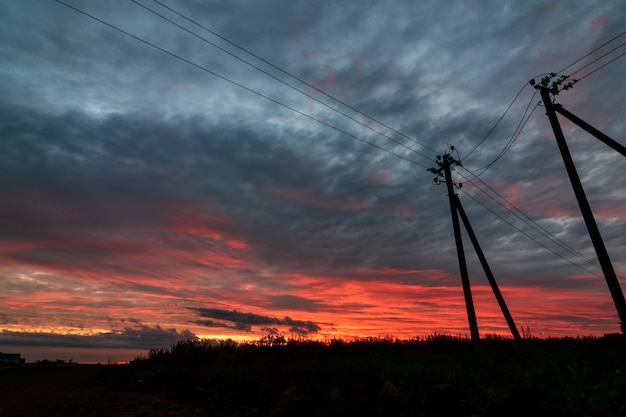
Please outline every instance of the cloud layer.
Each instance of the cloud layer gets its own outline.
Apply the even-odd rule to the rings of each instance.
[[[624,41],[622,37],[567,69],[569,65],[624,31],[626,13],[620,2],[576,2],[530,1],[512,4],[318,1],[213,3],[172,1],[140,3],[199,36],[194,36],[133,2],[72,2],[68,4],[174,54],[181,60],[56,2],[0,2],[2,44],[0,54],[0,178],[0,351],[13,345],[79,346],[102,343],[123,347],[167,344],[179,337],[257,337],[268,332],[324,337],[395,335],[401,338],[436,332],[468,333],[445,187],[434,186],[426,169],[435,165],[435,157],[454,145],[464,165],[455,172],[455,181],[465,183],[459,195],[517,323],[542,336],[598,334],[617,330],[615,312],[546,118],[529,80],[560,69],[583,80],[557,98],[564,107],[622,143],[626,110],[622,82],[626,59],[615,59],[624,48],[592,62]],[[626,276],[626,176],[624,159],[561,117],[563,128],[618,275]],[[467,237],[465,243],[481,333],[508,333]],[[512,147],[475,181],[471,175],[495,160],[508,143]],[[520,89],[521,93],[492,134],[485,137]],[[172,9],[215,32],[207,32]],[[521,135],[512,136],[522,121]]]

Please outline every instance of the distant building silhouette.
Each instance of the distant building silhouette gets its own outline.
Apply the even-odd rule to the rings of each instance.
[[[0,366],[13,365],[21,365],[25,364],[25,358],[22,358],[20,353],[1,353],[0,351]]]

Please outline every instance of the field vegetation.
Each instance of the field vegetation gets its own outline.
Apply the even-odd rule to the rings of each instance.
[[[37,366],[27,372],[0,373],[0,389],[12,394],[11,400],[0,405],[0,414],[4,416],[24,415],[15,410],[28,411],[29,415],[98,416],[112,415],[140,417],[178,416],[237,416],[241,417],[320,416],[597,416],[626,416],[626,340],[620,335],[609,338],[524,339],[520,345],[509,339],[490,337],[475,344],[468,339],[434,335],[429,337],[409,340],[373,339],[315,341],[268,336],[253,343],[238,344],[230,341],[181,341],[168,349],[155,349],[126,365],[76,366]],[[31,385],[26,407],[18,397],[30,380]],[[33,386],[48,390],[41,394],[33,394]]]
[[[207,415],[281,416],[285,415],[312,416],[344,415],[375,416],[487,416],[626,415],[626,342],[622,337],[608,338],[525,339],[521,344],[508,339],[490,337],[475,344],[468,339],[435,335],[425,338],[408,340],[374,339],[315,341],[268,336],[255,343],[239,345],[232,342],[181,341],[170,349],[151,350],[147,356],[137,358],[132,364],[132,370],[142,375],[143,384],[151,389],[169,391],[180,397],[201,404]]]

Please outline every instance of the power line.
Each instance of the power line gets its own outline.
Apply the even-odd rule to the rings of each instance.
[[[360,138],[352,134],[314,117],[306,114],[277,100],[267,96],[204,67],[156,45],[85,12],[72,6],[67,4],[60,0],[55,1],[75,11],[147,45],[219,78],[276,104],[335,130],[378,149],[400,158],[412,164],[427,169],[424,165],[370,142]],[[507,221],[470,195],[465,193],[495,215],[541,246],[547,249],[569,262],[588,272],[592,272],[572,262],[556,252],[542,244],[524,232],[516,226]],[[504,206],[479,187],[476,187],[511,213],[515,215],[511,210]],[[625,54],[623,54],[593,71],[592,73],[614,61]],[[579,254],[584,261],[592,263],[590,260]],[[514,207],[512,204],[505,199],[510,205]],[[561,242],[555,236],[554,238]],[[521,132],[521,128],[517,133]],[[489,187],[492,191],[496,191]]]
[[[626,31],[623,31],[623,32],[617,35],[613,38],[604,43],[588,53],[567,66],[556,73],[555,75],[561,74],[563,72],[567,69],[591,55],[610,43],[622,36],[626,34]]]
[[[516,130],[509,141],[497,157],[490,163],[484,167],[473,171],[468,171],[476,178],[481,175],[496,162],[507,152],[518,137],[521,130],[526,124],[538,106],[535,106],[525,121],[524,118],[537,92],[536,89],[533,95]],[[625,45],[626,43],[623,43],[609,51],[590,63],[580,68],[566,78],[568,78],[591,65],[606,56]],[[575,81],[578,82],[620,58],[626,55],[626,53],[623,53]],[[554,73],[550,73],[550,78],[551,78],[557,75]],[[613,40],[624,34],[625,32],[612,39]],[[576,62],[581,61],[584,57],[576,61],[575,61]],[[474,173],[478,171],[482,171],[478,174]],[[601,48],[600,47],[593,50],[595,51]],[[610,41],[602,45],[603,46],[609,43]],[[572,67],[572,64],[566,68]],[[592,53],[585,55],[585,57],[591,54]]]
[[[625,52],[611,60],[599,67],[583,76],[578,79],[578,81],[580,81],[596,72],[597,71],[603,68],[612,63],[618,59],[626,55],[626,52]]]
[[[311,88],[329,98],[339,103],[364,116],[372,121],[381,125],[401,136],[434,152],[438,152],[437,151],[425,144],[418,141],[378,120],[371,116],[359,110],[337,98],[302,79],[281,68],[267,60],[257,55],[245,48],[231,41],[225,37],[208,28],[157,0],[151,0],[154,2],[203,29],[216,36],[228,43],[256,58],[268,65]]]
[[[528,83],[524,83],[523,87],[520,89],[514,98],[504,112],[496,122],[495,124],[482,139],[466,156],[461,159],[462,162],[479,148],[483,143],[493,132],[502,120],[523,91],[528,85]]]
[[[467,171],[474,176],[474,179],[469,181],[474,186],[507,211],[540,233],[547,238],[594,268],[600,269],[599,265],[595,262],[569,246],[520,210],[504,197],[480,179],[477,177],[502,156],[510,147],[513,141],[509,141],[499,156],[478,175],[471,171]],[[582,66],[572,73],[566,76],[561,76],[560,81],[567,79],[587,68],[624,46],[626,42],[624,42],[590,62]],[[547,78],[554,78],[559,74],[597,51],[626,33],[626,30],[561,70],[557,73],[550,73]],[[491,195],[477,186],[474,180],[477,180],[489,189],[524,217],[523,219],[510,209],[499,202]],[[607,62],[570,84],[576,83],[614,62],[626,54],[625,52]],[[534,239],[531,239],[552,252],[562,258],[582,269],[598,277],[602,276],[583,267],[572,262]],[[512,224],[508,222],[470,195],[465,193],[491,212],[525,235],[530,238],[528,235]],[[561,82],[552,84],[556,89]],[[521,127],[524,126],[532,114],[532,112]],[[467,178],[459,173],[462,177]],[[620,279],[625,280],[621,276]],[[538,107],[538,104],[533,111]]]
[[[359,137],[346,131],[296,109],[277,100],[267,96],[241,84],[215,72],[154,44],[100,19],[79,9],[67,4],[60,0],[55,1],[73,10],[105,25],[147,45],[171,56],[225,81],[256,95],[307,118],[337,131],[364,143],[402,159],[414,165],[427,169],[424,165],[410,159]]]
[[[507,144],[496,158],[489,164],[485,167],[481,168],[482,170],[479,174],[475,174],[476,171],[470,171],[466,169],[474,178],[468,181],[478,189],[502,207],[531,227],[562,247],[580,259],[593,266],[598,268],[597,263],[583,255],[559,239],[519,209],[508,200],[478,177],[482,174],[508,151],[529,119],[539,104],[536,105],[526,119],[527,120],[523,120],[536,94],[537,89],[532,97],[516,130]],[[532,223],[529,223],[507,208],[478,186],[473,180],[477,180],[512,207],[516,211]],[[568,76],[568,78],[593,64],[626,44],[625,42],[607,52],[596,59],[580,68]],[[625,31],[610,40],[560,71],[561,72],[575,64],[626,33]],[[581,79],[590,75],[625,55],[625,52],[609,61],[582,77]],[[550,77],[557,76],[553,72]],[[467,179],[466,177],[459,173],[463,178]]]
[[[577,73],[592,65],[607,56],[624,46],[626,42],[625,42],[607,52],[568,75],[560,75],[557,81],[552,81],[552,87],[553,91],[552,94],[556,95],[563,89],[566,90],[570,88],[575,84],[624,56],[626,53],[623,53],[614,58],[578,79],[574,79],[566,84],[565,84],[563,88],[559,89],[560,84]],[[566,69],[597,51],[626,33],[625,31],[611,39],[589,53],[574,62],[557,73],[550,73],[545,77],[542,78],[542,83],[546,81],[545,87],[547,85],[547,81],[555,77]],[[534,81],[535,77],[531,81],[531,85]]]
[[[505,155],[519,137],[523,129],[527,123],[530,119],[535,110],[539,107],[539,103],[536,104],[530,112],[526,118],[526,116],[534,97],[533,93],[533,97],[529,103],[522,116],[518,125],[511,138],[506,145],[494,160],[489,165],[485,170],[491,167],[491,166]]]
[[[132,2],[192,35],[238,60],[246,64],[279,82],[315,101],[331,110],[340,114],[368,129],[405,148],[406,149],[432,161],[432,159],[425,155],[397,140],[356,119],[344,112],[335,108],[304,91],[303,91],[270,73],[242,58],[225,49],[205,38],[193,32],[154,10],[142,4],[135,0],[129,0]]]
[[[595,272],[591,271],[585,267],[578,264],[574,262],[540,242],[528,234],[512,223],[505,219],[497,213],[467,192],[463,192],[468,196],[477,203],[510,226],[512,227],[529,239],[545,249],[546,249],[562,259],[582,270],[595,276],[600,277],[600,275]]]
[[[530,227],[561,247],[588,264],[595,267],[598,267],[597,263],[586,257],[582,254],[557,237],[517,207],[510,201],[499,193],[493,188],[480,179],[477,178],[479,182],[509,205],[514,211],[513,211],[498,201],[488,193],[479,187],[476,183],[471,182],[477,189],[490,198],[490,199]],[[460,175],[465,178],[463,175],[457,172]]]
[[[477,178],[483,185],[507,203],[514,211],[510,208],[506,206],[471,180],[456,170],[456,173],[467,180],[490,199],[506,211],[539,233],[543,236],[588,264],[598,269],[598,265],[592,260],[586,257],[579,252],[572,248],[519,209],[511,202],[487,184]],[[591,271],[573,262],[557,252],[548,247],[531,236],[512,223],[508,221],[485,205],[474,197],[466,192],[467,195],[479,204],[531,240],[572,264],[594,275],[601,277],[596,273]]]
[[[626,41],[611,50],[602,55],[594,60],[578,69],[569,75],[569,77],[571,77],[577,73],[590,66],[611,53],[625,45],[626,45]],[[615,61],[613,60],[608,63]]]
[[[471,171],[467,170],[470,173],[476,178],[482,175],[507,153],[514,143],[519,137],[523,129],[538,106],[538,104],[534,107],[528,116],[526,116],[531,105],[538,90],[535,90],[522,116],[518,125],[510,138],[507,143],[496,157],[491,162],[479,169]],[[477,171],[480,171],[480,173],[476,174]]]
[[[482,180],[478,180],[482,183],[489,189],[501,198],[529,221],[526,221],[479,187],[475,183],[471,182],[476,188],[505,210],[556,244],[589,265],[596,268],[596,270],[600,270],[598,263],[582,254],[554,235],[522,211]],[[518,228],[494,212],[468,193],[465,193],[495,215],[535,242],[536,241]],[[570,263],[592,274],[597,277],[602,278],[603,276],[580,266],[566,259]],[[548,248],[552,252],[564,259],[564,257]],[[618,276],[619,279],[626,282],[626,278]],[[544,247],[546,246],[538,242],[537,243]],[[457,171],[460,176],[465,177]]]
[[[482,139],[462,160],[463,161],[478,149],[483,143],[493,132],[502,120],[524,89],[529,84],[525,84],[516,95],[505,111],[500,117],[495,124]],[[567,66],[556,73],[549,74],[551,77],[559,74],[591,55],[622,36],[626,34],[626,31],[623,32],[617,35]],[[623,43],[589,63],[580,68],[571,74],[568,75],[568,78],[588,67],[626,44],[626,43]],[[513,142],[510,140],[495,160],[486,167],[481,168],[478,170],[483,170],[480,175],[489,167],[499,159],[508,149]],[[626,53],[624,53],[577,80],[579,81],[618,59],[625,55]],[[538,75],[532,78],[534,79],[542,75],[548,75],[547,73]],[[516,135],[514,131],[512,138],[516,138]],[[525,115],[528,110],[528,106],[526,110]],[[525,118],[522,115],[522,120]]]
[[[286,75],[298,81],[325,96],[378,124],[388,129],[404,138],[417,144],[431,151],[436,153],[436,150],[421,142],[382,122],[370,115],[363,112],[315,86],[283,69],[278,66],[243,47],[201,24],[157,0],[151,0],[175,14],[201,28],[226,42],[231,45],[248,54]],[[138,4],[135,0],[130,0]],[[377,131],[376,132],[382,135],[383,134]],[[428,156],[427,158],[432,161]]]

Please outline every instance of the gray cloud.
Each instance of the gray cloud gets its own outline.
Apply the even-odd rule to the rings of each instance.
[[[253,326],[257,328],[261,327],[262,330],[266,330],[268,325],[283,326],[287,327],[289,332],[305,335],[318,332],[321,329],[319,325],[311,321],[294,320],[289,317],[285,317],[281,319],[274,317],[242,312],[235,310],[229,310],[210,308],[198,308],[192,310],[196,311],[200,316],[213,319],[222,320],[234,324],[230,324],[208,320],[198,320],[197,323],[207,327],[221,327],[240,330],[248,332],[252,330]]]
[[[181,340],[195,340],[196,336],[188,330],[179,331],[174,328],[165,329],[158,325],[154,326],[140,325],[132,327],[127,327],[120,331],[101,333],[87,336],[59,334],[36,332],[21,332],[4,330],[0,331],[0,343],[13,346],[44,346],[72,348],[76,347],[91,348],[95,347],[108,348],[149,349],[163,347],[169,347]]]
[[[117,293],[168,297],[168,320],[211,300],[222,306],[237,306],[247,291],[263,292],[255,307],[266,309],[258,316],[229,310],[201,310],[218,316],[202,316],[201,326],[234,330],[292,328],[305,333],[323,332],[323,324],[274,318],[272,310],[341,314],[336,304],[303,293],[296,279],[288,283],[280,277],[313,275],[333,281],[382,282],[395,285],[458,286],[458,268],[445,187],[433,186],[426,168],[452,143],[463,157],[478,145],[522,86],[527,85],[498,127],[462,164],[471,172],[491,163],[508,143],[526,108],[539,102],[527,80],[546,72],[558,71],[624,30],[626,11],[620,1],[566,3],[539,0],[493,5],[470,2],[281,1],[216,3],[171,1],[167,5],[425,145],[420,145],[351,110],[192,25],[187,27],[419,153],[413,152],[336,113],[217,50],[129,2],[71,2],[77,7],[301,112],[414,161],[410,163],[289,110],[176,59],[56,3],[25,0],[0,2],[1,25],[0,82],[0,264],[0,300],[50,291],[80,295],[81,304],[129,307],[132,301],[114,298]],[[572,287],[585,292],[586,286],[567,277],[586,272],[545,249],[543,245],[581,266],[586,264],[512,214],[513,209],[487,186],[491,187],[577,251],[595,259],[543,108],[538,107],[508,152],[477,180],[460,167],[454,177],[465,183],[460,198],[501,286]],[[564,121],[564,130],[617,271],[626,272],[624,218],[625,160]],[[619,59],[557,97],[562,105],[621,142],[626,108],[621,86],[626,59]],[[7,326],[19,321],[13,314],[37,307],[35,302],[18,310],[0,309],[0,318]],[[369,301],[352,300],[339,304],[352,314],[371,306]],[[482,275],[473,255],[468,254],[472,276]],[[153,2],[142,2],[186,24]],[[572,71],[592,61],[592,56],[567,70]],[[59,309],[68,297],[50,301]],[[510,210],[499,206],[481,191],[490,194]]]

